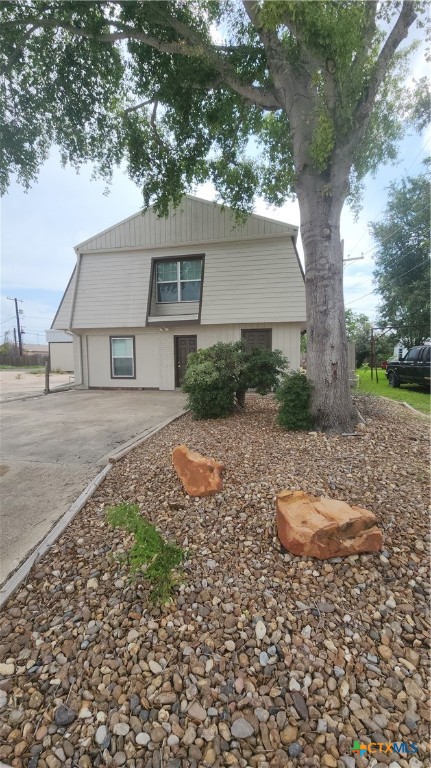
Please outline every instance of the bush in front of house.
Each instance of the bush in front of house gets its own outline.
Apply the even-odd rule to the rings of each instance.
[[[311,390],[311,386],[308,380],[304,374],[299,372],[290,372],[284,378],[276,392],[276,397],[279,403],[278,422],[283,429],[295,431],[304,431],[312,429],[313,424],[309,408],[310,404]]]
[[[247,351],[246,356],[246,364],[245,377],[247,388],[254,389],[259,395],[265,395],[277,389],[280,383],[281,376],[288,369],[288,360],[280,350],[270,350],[266,349],[252,348]]]
[[[195,419],[222,418],[228,415],[232,410],[234,401],[235,389],[233,382],[228,374],[219,369],[215,361],[210,359],[204,354],[208,350],[200,350],[189,355],[187,366],[182,385],[182,389],[188,395],[187,406],[191,411]]]
[[[187,405],[196,419],[221,418],[230,414],[236,405],[240,408],[245,407],[245,394],[249,388],[253,388],[260,394],[265,395],[277,387],[282,372],[287,368],[288,361],[279,350],[248,349],[243,341],[229,343],[218,343],[208,348],[199,350],[189,356],[182,386],[183,391],[188,395]]]

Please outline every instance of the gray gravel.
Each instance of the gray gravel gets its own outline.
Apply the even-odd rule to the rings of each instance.
[[[0,761],[17,768],[82,768],[124,766],[131,768],[173,768],[321,766],[344,768],[387,765],[417,768],[428,765],[429,709],[426,690],[428,668],[429,616],[428,442],[426,421],[394,404],[363,397],[357,400],[366,425],[361,438],[284,433],[275,424],[275,406],[271,397],[248,396],[247,413],[216,422],[193,422],[188,414],[121,460],[59,541],[33,569],[28,580],[4,609],[0,622]],[[359,504],[375,511],[384,534],[384,553],[323,561],[294,557],[282,549],[275,535],[275,494],[285,488],[299,489]],[[105,520],[105,506],[125,501],[138,503],[143,514],[190,552],[183,578],[170,605],[154,609],[148,601],[149,587],[141,576],[130,582],[123,556],[132,541],[123,531],[110,529]],[[181,442],[226,464],[224,489],[214,497],[193,500],[185,495],[171,466],[170,451]],[[410,758],[381,753],[376,761],[351,755],[355,738],[366,741],[418,743],[419,753]]]

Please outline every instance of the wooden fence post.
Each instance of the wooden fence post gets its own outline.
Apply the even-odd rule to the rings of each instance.
[[[49,360],[45,362],[45,386],[44,393],[47,394],[50,392],[49,385]]]

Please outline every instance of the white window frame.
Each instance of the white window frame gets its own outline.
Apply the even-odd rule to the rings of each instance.
[[[186,303],[190,304],[192,303],[196,304],[200,301],[202,288],[202,281],[203,259],[199,258],[184,257],[179,259],[166,259],[156,261],[155,266],[156,301],[158,305]],[[181,279],[181,263],[189,261],[200,262],[201,268],[201,276],[199,280],[193,279]],[[159,264],[171,264],[176,263],[177,271],[177,280],[158,281],[157,270]],[[199,282],[200,286],[199,299],[185,300],[181,299],[181,283],[186,283],[189,282]],[[173,301],[159,301],[158,296],[158,285],[170,285],[175,283],[177,286],[177,299]]]
[[[111,379],[136,379],[135,351],[135,336],[110,336],[110,353],[111,375]],[[132,371],[133,371],[131,375],[119,375],[114,373],[114,358],[118,358],[132,359]],[[114,355],[114,347],[113,342],[117,340],[132,340],[132,356]]]

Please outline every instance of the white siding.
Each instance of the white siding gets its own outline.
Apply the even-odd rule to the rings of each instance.
[[[211,246],[206,253],[202,303],[201,321],[203,325],[211,323],[305,321],[305,290],[304,283],[291,238],[286,238],[215,245]]]
[[[144,251],[84,254],[81,259],[71,327],[75,330],[94,328],[128,328],[145,326],[150,286],[151,261],[155,256],[176,258],[204,252],[204,271],[201,320],[202,325],[242,322],[305,322],[305,289],[302,275],[290,236],[231,243],[209,243],[203,249],[203,245]],[[175,316],[181,322],[180,315],[197,316],[199,303],[169,304],[158,305],[152,301],[150,318]],[[69,329],[74,280],[69,285],[53,324],[56,329]]]
[[[73,348],[74,370],[74,381],[76,385],[88,386],[88,381],[84,379],[83,375],[82,364],[82,357],[81,350],[82,342],[80,336],[73,334]]]
[[[82,256],[72,322],[72,328],[77,329],[84,328],[129,327],[144,326],[147,308],[150,267],[150,257],[142,252],[129,252],[118,254],[109,254],[101,253]]]
[[[59,370],[70,372],[74,371],[73,342],[49,342],[50,371]]]
[[[302,323],[271,324],[259,323],[247,323],[245,324],[229,324],[204,327],[196,325],[180,325],[164,329],[114,328],[101,332],[89,331],[82,335],[83,382],[85,387],[120,388],[158,388],[162,390],[173,390],[175,386],[175,336],[186,335],[197,335],[197,349],[210,346],[219,341],[227,342],[236,341],[241,338],[241,330],[248,328],[270,328],[272,332],[272,348],[281,350],[287,357],[291,368],[295,369],[299,367],[300,331],[304,328]],[[135,336],[135,361],[136,379],[111,379],[110,336],[130,336]],[[77,382],[79,377],[75,374]]]
[[[90,367],[88,344],[88,338],[84,333],[81,337],[81,349],[82,371],[82,382],[86,382],[86,386],[88,386],[89,376],[89,365]]]
[[[217,325],[206,327],[201,326],[197,328],[197,343],[199,349],[211,346],[219,341],[226,343],[241,340],[241,330],[257,328],[268,329],[272,329],[272,350],[279,349],[287,358],[289,362],[289,368],[296,370],[300,367],[300,334],[304,327],[304,323],[282,323],[278,324],[260,323],[242,323],[244,324]],[[190,330],[189,333],[196,332]]]
[[[74,269],[61,301],[53,322],[51,328],[57,330],[67,330],[70,326],[70,315],[74,290],[74,284],[76,271]]]
[[[151,306],[151,317],[166,317],[177,318],[179,323],[181,320],[181,315],[198,315],[199,309],[199,302],[189,302],[167,303],[157,303],[154,301]]]
[[[285,223],[254,215],[248,216],[244,224],[238,225],[230,210],[214,203],[186,196],[181,205],[166,218],[158,218],[152,208],[143,213],[141,212],[92,237],[80,244],[77,248],[81,253],[104,250],[131,248],[145,248],[202,242],[260,237],[272,234],[295,233],[298,229]]]
[[[159,332],[133,333],[125,329],[118,331],[114,330],[107,334],[99,335],[87,334],[89,362],[89,387],[149,388],[159,388],[158,354],[159,350]],[[136,379],[116,379],[111,377],[111,359],[110,336],[126,336],[132,334],[135,338],[135,367]]]

